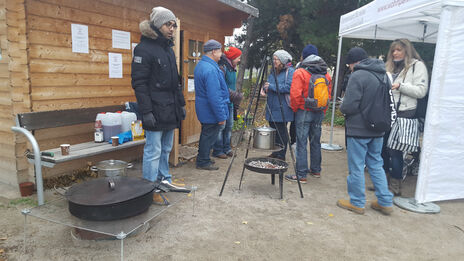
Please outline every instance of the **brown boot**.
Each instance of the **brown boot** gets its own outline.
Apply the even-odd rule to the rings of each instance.
[[[169,205],[169,202],[166,196],[158,192],[155,192],[153,195],[153,203],[159,205]]]
[[[390,181],[389,188],[394,195],[395,196],[401,196],[401,192],[402,180],[400,179],[390,178]]]
[[[393,207],[385,207],[380,205],[377,200],[371,203],[371,208],[378,211],[383,214],[386,215],[390,215],[393,211]]]
[[[337,201],[337,206],[341,207],[341,208],[349,210],[358,214],[364,214],[365,210],[364,208],[360,208],[355,206],[351,204],[349,200],[341,199]]]

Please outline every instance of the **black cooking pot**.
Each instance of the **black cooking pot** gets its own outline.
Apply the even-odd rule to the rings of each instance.
[[[76,217],[88,220],[100,221],[115,220],[134,216],[145,212],[153,202],[153,196],[155,184],[145,179],[134,177],[116,177],[112,178],[100,178],[80,183],[73,186],[67,191],[65,195],[68,201],[69,212]]]

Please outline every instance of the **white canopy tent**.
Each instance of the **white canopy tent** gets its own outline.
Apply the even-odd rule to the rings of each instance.
[[[430,88],[429,98],[420,163],[420,167],[415,196],[418,203],[464,198],[464,30],[464,0],[376,0],[356,10],[341,16],[339,33],[340,39],[339,44],[337,68],[340,66],[341,43],[343,38],[351,38],[393,40],[399,38],[406,38],[415,42],[436,43],[435,55]],[[337,69],[336,83],[339,77]]]

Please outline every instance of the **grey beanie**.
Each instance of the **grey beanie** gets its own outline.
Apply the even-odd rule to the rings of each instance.
[[[205,53],[213,50],[220,49],[222,48],[222,44],[217,41],[213,39],[209,39],[205,44],[204,43],[203,50]]]
[[[273,56],[275,56],[280,60],[282,64],[286,66],[288,62],[290,62],[292,61],[292,57],[287,51],[283,50],[276,50],[278,51],[274,52]]]
[[[176,18],[173,12],[168,9],[158,6],[160,7],[155,7],[152,9],[152,13],[150,15],[150,20],[156,28],[160,28],[166,23],[170,21],[176,21]]]

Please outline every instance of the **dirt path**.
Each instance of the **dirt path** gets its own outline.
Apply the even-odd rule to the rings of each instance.
[[[245,151],[241,148],[233,166],[231,174],[222,197],[218,195],[229,161],[216,159],[221,170],[210,172],[196,170],[192,162],[172,170],[173,175],[188,184],[198,186],[195,205],[195,216],[192,216],[192,203],[190,198],[176,205],[150,223],[150,228],[147,232],[125,240],[125,260],[362,260],[464,260],[464,199],[437,203],[441,208],[441,214],[426,215],[409,212],[395,207],[392,216],[384,216],[370,209],[366,209],[366,215],[358,215],[339,208],[335,204],[338,198],[346,198],[346,179],[347,173],[346,152],[323,152],[323,170],[321,179],[310,178],[307,184],[303,184],[304,198],[300,199],[296,183],[284,182],[284,200],[279,200],[278,187],[270,185],[270,176],[246,171],[242,191],[237,190]],[[22,253],[23,231],[23,217],[17,208],[22,209],[25,205],[10,205],[10,200],[0,199],[0,249],[4,249],[4,254],[0,254],[0,259],[15,260],[119,260],[120,241],[79,241],[71,238],[68,227],[32,218],[28,219],[29,234],[26,254]],[[405,196],[414,196],[415,177],[408,177],[405,186]],[[335,129],[334,143],[344,145],[343,129]],[[329,136],[328,128],[324,127],[323,142],[328,142]],[[141,167],[136,165],[132,175],[140,175]],[[368,201],[375,199],[373,192],[366,192]],[[264,155],[254,152],[250,155]]]

